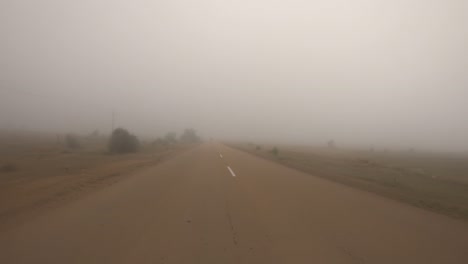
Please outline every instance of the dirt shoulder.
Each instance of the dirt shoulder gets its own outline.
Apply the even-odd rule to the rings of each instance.
[[[441,155],[428,155],[420,153],[370,153],[336,150],[309,149],[291,146],[278,146],[276,155],[272,150],[272,146],[259,146],[252,144],[226,144],[232,147],[281,164],[310,174],[363,190],[371,192],[425,209],[433,211],[463,220],[468,221],[468,186],[466,178],[468,174],[468,159],[464,157],[449,157]]]
[[[51,209],[117,182],[134,172],[157,164],[191,148],[193,146],[183,145],[162,148],[146,147],[139,153],[120,155],[111,155],[100,149],[86,148],[74,151],[65,150],[59,146],[34,142],[37,144],[10,144],[0,152],[0,160],[3,164],[3,170],[0,174],[0,230],[20,224],[37,215]]]

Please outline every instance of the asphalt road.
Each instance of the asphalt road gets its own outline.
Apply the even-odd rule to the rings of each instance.
[[[305,174],[216,143],[206,143],[153,167],[140,172],[98,192],[90,194],[65,206],[50,211],[0,235],[0,263],[228,263],[444,263],[468,263],[468,225],[462,222]]]

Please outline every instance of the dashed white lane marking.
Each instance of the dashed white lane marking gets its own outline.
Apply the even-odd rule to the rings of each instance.
[[[233,177],[236,177],[236,175],[232,169],[231,170],[230,166],[227,166],[228,169]]]
[[[221,154],[219,154],[220,158],[223,158],[223,155]]]

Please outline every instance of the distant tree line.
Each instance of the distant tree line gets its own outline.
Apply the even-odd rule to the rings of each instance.
[[[141,144],[138,138],[127,130],[120,127],[112,131],[112,133],[108,142],[108,151],[115,154],[122,153],[130,153],[137,152],[140,148]],[[189,128],[184,130],[182,134],[178,138],[176,132],[168,132],[165,136],[157,138],[153,143],[154,146],[164,146],[168,147],[179,143],[186,144],[198,143],[202,141],[201,138],[193,128]],[[71,134],[66,134],[64,138],[64,146],[71,150],[75,150],[81,148],[81,141],[86,140],[91,140],[100,137],[99,131],[96,130],[85,137],[81,137]],[[61,139],[60,135],[57,135],[57,142],[61,145]]]
[[[152,143],[155,145],[169,146],[172,145],[179,143],[190,144],[194,143],[198,143],[202,141],[201,138],[194,129],[189,128],[184,130],[182,134],[178,137],[176,132],[169,132],[163,137],[158,138]]]

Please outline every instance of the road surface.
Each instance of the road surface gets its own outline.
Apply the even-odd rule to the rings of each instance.
[[[63,207],[52,210],[0,235],[0,263],[215,263],[426,263],[468,263],[468,224],[315,177],[216,143],[206,143],[153,167],[140,172],[98,192],[92,193]]]

